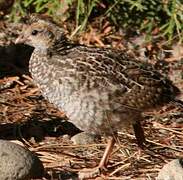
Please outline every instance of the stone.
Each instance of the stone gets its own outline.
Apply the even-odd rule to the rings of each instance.
[[[44,168],[41,161],[39,159],[36,155],[26,148],[12,142],[4,140],[0,140],[0,180],[27,180],[33,178],[41,178],[44,174]]]
[[[75,135],[72,137],[71,138],[71,142],[72,140],[74,144],[78,144],[82,145],[91,144],[97,143],[97,140],[100,138],[96,136],[97,135],[86,133],[88,132],[82,132],[80,133],[79,133]]]
[[[183,159],[176,159],[174,160],[173,160],[166,164],[164,166],[159,172],[157,179],[158,180],[183,180]]]

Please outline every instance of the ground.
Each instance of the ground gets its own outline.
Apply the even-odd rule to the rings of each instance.
[[[95,144],[81,145],[73,145],[69,138],[70,137],[80,132],[75,126],[68,122],[64,112],[60,112],[44,99],[41,95],[39,90],[34,84],[28,71],[28,62],[33,49],[27,46],[20,45],[18,46],[13,43],[23,25],[19,24],[12,24],[0,22],[1,29],[0,34],[0,95],[0,139],[17,140],[22,141],[24,145],[39,156],[45,167],[47,174],[45,179],[77,179],[77,172],[84,168],[95,167],[99,162],[106,145],[106,137],[102,137],[101,141]],[[133,132],[119,132],[119,140],[113,151],[108,168],[108,171],[104,172],[100,179],[108,179],[155,179],[159,171],[165,163],[171,160],[182,156],[183,150],[183,110],[180,105],[173,103],[151,112],[144,114],[144,121],[142,122],[148,143],[147,149],[141,150],[137,147]],[[84,33],[75,40],[87,44],[93,44],[99,46],[108,46],[110,43],[113,47],[123,49],[127,47],[129,52],[140,59],[154,64],[157,69],[168,76],[178,88],[183,89],[183,79],[182,68],[183,64],[182,55],[182,46],[177,44],[167,47],[162,44],[166,42],[144,43],[144,37],[142,36],[126,40],[117,32],[111,35],[110,33],[112,28],[106,24],[102,33],[98,33],[96,29],[91,28],[89,32]],[[183,95],[179,95],[179,99],[183,100]]]

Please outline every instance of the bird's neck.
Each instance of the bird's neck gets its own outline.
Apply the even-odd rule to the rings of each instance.
[[[42,84],[44,80],[46,82],[48,79],[48,74],[49,76],[48,70],[49,64],[48,66],[48,61],[49,59],[47,57],[47,51],[43,50],[45,51],[39,49],[35,49],[32,54],[29,62],[29,70],[35,83],[39,86],[40,86],[40,81]]]

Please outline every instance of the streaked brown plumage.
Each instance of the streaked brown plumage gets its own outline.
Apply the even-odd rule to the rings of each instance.
[[[151,65],[143,63],[128,56],[126,52],[118,50],[83,46],[85,45],[74,44],[68,41],[61,28],[50,22],[39,19],[34,19],[32,23],[24,30],[17,40],[20,43],[25,43],[35,48],[30,61],[30,71],[35,82],[40,88],[44,97],[57,106],[60,110],[64,110],[68,116],[71,122],[84,131],[95,134],[104,134],[112,137],[120,130],[129,126],[133,126],[139,147],[145,140],[143,132],[139,122],[142,118],[141,113],[149,109],[154,108],[170,101],[180,92],[170,81],[154,70]],[[109,145],[101,162],[98,168],[103,168],[107,163],[109,154],[115,142],[114,138],[109,141]],[[88,176],[85,173],[84,177]]]

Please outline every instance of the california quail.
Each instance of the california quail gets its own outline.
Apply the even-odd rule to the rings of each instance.
[[[140,125],[140,121],[142,118],[141,113],[149,109],[157,107],[169,102],[179,93],[179,90],[173,85],[171,81],[166,78],[153,69],[151,65],[143,63],[131,57],[124,51],[106,48],[90,47],[70,42],[66,37],[63,30],[53,23],[42,19],[33,18],[32,22],[25,28],[16,41],[16,43],[24,43],[35,48],[31,56],[29,68],[35,82],[40,88],[44,97],[66,113],[70,121],[82,130],[94,134],[104,134],[111,137],[102,159],[99,165],[95,170],[103,168],[107,163],[109,155],[115,142],[115,138],[117,131],[129,126],[133,126],[137,140],[138,145],[141,146],[145,140],[143,130]],[[85,178],[95,173],[84,174]]]

